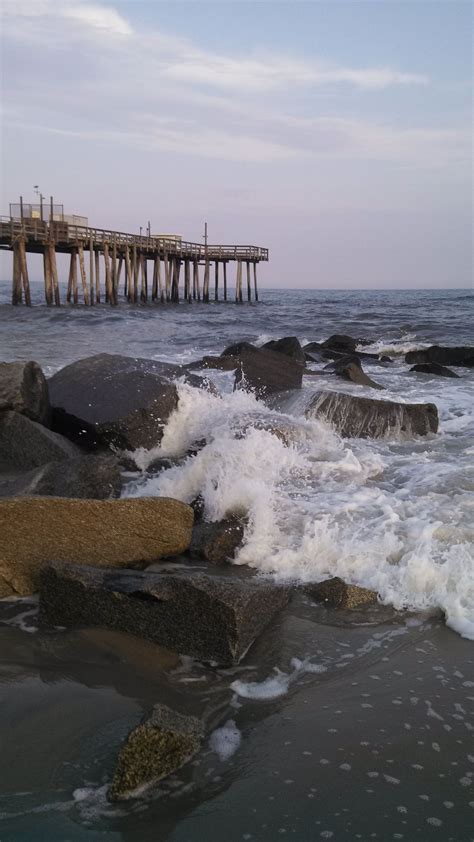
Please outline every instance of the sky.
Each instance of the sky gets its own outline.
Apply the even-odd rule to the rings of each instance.
[[[179,233],[187,240],[200,241],[207,220],[210,242],[260,245],[270,248],[270,262],[261,267],[260,284],[267,287],[322,288],[458,288],[472,285],[472,47],[473,3],[454,0],[323,0],[280,2],[276,0],[186,0],[1,0],[2,80],[1,214],[8,215],[9,201],[34,201],[34,186],[64,205],[65,212],[84,215],[97,227],[136,232],[150,221],[152,233]],[[11,275],[11,258],[1,255],[0,270],[4,279]]]

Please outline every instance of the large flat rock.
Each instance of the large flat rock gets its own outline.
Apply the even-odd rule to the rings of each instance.
[[[86,500],[51,497],[20,497],[0,501],[0,597],[29,594],[38,590],[40,570],[45,564],[53,560],[108,568],[145,565],[165,556],[171,556],[186,550],[190,545],[194,515],[192,508],[179,501],[167,498],[143,498],[123,500]]]
[[[26,473],[9,475],[0,474],[0,497],[31,496],[50,496],[86,499],[103,499],[120,497],[122,485],[121,469],[117,459],[111,454],[101,454],[99,455],[82,455],[69,459],[66,466],[61,462],[51,462]]]
[[[176,386],[170,380],[176,373],[176,367],[149,360],[135,359],[118,355],[101,354],[72,363],[62,369],[49,380],[50,399],[53,409],[53,426],[60,432],[90,448],[105,446],[131,450],[141,447],[152,448],[160,442],[164,428],[171,414],[178,406],[178,394]]]
[[[434,345],[427,348],[408,352],[405,357],[405,361],[410,364],[427,363],[436,363],[447,366],[451,365],[465,367],[474,367],[474,347],[464,346],[451,347],[447,346],[438,346]]]
[[[425,435],[438,432],[438,414],[436,406],[432,403],[420,404],[404,404],[396,402],[356,396],[343,393],[322,391],[315,394],[306,410],[306,417],[317,418],[329,422],[344,437],[380,438],[386,435],[404,434],[409,435]]]
[[[265,398],[273,394],[301,388],[304,367],[301,363],[282,353],[269,349],[263,348],[251,350],[244,349],[239,357],[239,366],[236,372],[235,381],[236,388],[246,389],[255,393],[258,398]]]
[[[151,715],[129,733],[120,751],[115,770],[113,780],[108,792],[108,799],[113,802],[124,800],[141,794],[148,788],[178,770],[190,760],[200,749],[203,737],[203,725],[197,718],[179,713],[162,704],[156,704]]]
[[[76,457],[80,454],[79,449],[71,442],[40,424],[19,413],[12,411],[0,413],[0,471],[28,471],[53,461],[60,462]]]
[[[54,563],[44,568],[41,579],[40,618],[49,624],[67,626],[100,626],[137,635],[183,654],[225,665],[237,664],[258,636],[278,611],[285,606],[289,598],[289,590],[256,578],[241,578],[233,570],[227,575],[192,571],[178,574],[166,573],[103,570]]]
[[[41,368],[35,361],[23,362],[0,363],[0,412],[9,411],[14,411],[22,414],[37,422],[48,425],[50,420],[51,411],[47,383]]]

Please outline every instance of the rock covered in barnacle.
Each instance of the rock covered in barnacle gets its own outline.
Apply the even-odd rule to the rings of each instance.
[[[377,602],[377,593],[372,590],[355,585],[345,583],[340,577],[333,577],[322,582],[306,585],[305,588],[306,593],[317,601],[323,602],[333,607],[344,608],[355,608],[367,604],[372,604]]]
[[[130,798],[175,772],[188,762],[200,749],[203,737],[203,725],[197,718],[181,714],[162,704],[156,704],[153,709],[152,715],[131,731],[120,751],[114,773],[113,780],[108,792],[108,799],[113,802]]]

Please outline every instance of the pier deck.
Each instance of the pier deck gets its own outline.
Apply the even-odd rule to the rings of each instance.
[[[219,270],[222,266],[223,280],[223,299],[227,301],[227,266],[231,262],[236,264],[235,299],[237,303],[243,302],[243,263],[246,267],[247,299],[252,300],[251,266],[253,270],[254,299],[258,301],[257,264],[268,259],[268,249],[249,245],[221,245],[187,242],[178,237],[138,235],[57,221],[46,222],[39,219],[19,219],[1,217],[0,222],[0,249],[13,251],[12,303],[31,305],[31,298],[26,253],[38,253],[43,254],[45,294],[46,304],[61,304],[56,254],[70,254],[70,264],[66,298],[67,303],[79,303],[79,280],[84,304],[90,305],[104,300],[113,305],[118,304],[121,298],[131,303],[152,301],[209,300],[211,264],[214,264],[214,299],[219,300]],[[205,268],[201,291],[200,266]],[[103,290],[100,267],[101,258],[103,262]],[[180,288],[181,267],[184,267],[183,280]]]

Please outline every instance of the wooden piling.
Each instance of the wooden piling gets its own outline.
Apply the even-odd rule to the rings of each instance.
[[[201,300],[200,279],[199,276],[199,264],[198,259],[195,259],[193,265],[193,298],[198,300],[199,303]]]
[[[140,256],[141,285],[140,298],[142,303],[146,303],[148,295],[147,294],[147,262],[146,255],[141,251]]]
[[[133,281],[131,295],[131,300],[134,304],[137,302],[138,288],[138,261],[137,248],[135,242],[133,245],[132,259],[133,269]]]
[[[237,264],[236,280],[235,297],[236,303],[242,303],[242,261],[238,259]]]
[[[127,295],[127,299],[130,303],[132,300],[132,290],[133,282],[132,269],[130,257],[130,250],[128,244],[125,248],[125,255],[126,277],[126,287],[125,294]]]
[[[104,243],[104,254],[105,276],[106,299],[113,307],[114,303],[114,292],[112,286],[112,279],[110,262],[109,247],[107,243]]]
[[[45,244],[43,254],[44,282],[45,300],[47,305],[50,306],[52,303],[52,292],[51,271],[49,251],[49,244]]]
[[[224,296],[224,301],[227,301],[227,261],[223,261],[223,276]]]
[[[167,252],[166,251],[164,256],[165,272],[165,293],[166,301],[169,302],[171,298],[171,267]]]
[[[91,234],[89,242],[89,280],[90,302],[91,307],[94,303],[94,262],[93,239]]]
[[[54,296],[55,305],[60,307],[60,296],[58,274],[56,256],[55,245],[53,241],[49,245],[49,261],[51,272]]]
[[[12,286],[12,305],[17,305],[22,303],[22,297],[21,274],[19,250],[18,243],[16,242],[13,247],[13,263]]]
[[[96,250],[94,255],[95,267],[95,284],[96,302],[99,303],[101,302],[100,279],[100,257],[99,250]]]
[[[219,275],[219,262],[217,259],[215,262],[215,301],[218,301]]]
[[[209,286],[210,266],[210,262],[206,258],[205,265],[204,275],[203,290],[203,301],[208,304],[209,301]]]
[[[77,274],[77,249],[78,248],[74,247],[71,254],[71,265],[70,269],[71,273],[71,294],[73,299],[73,303],[76,304],[78,303],[78,297]]]
[[[186,301],[191,300],[190,283],[190,267],[189,260],[185,258],[184,263],[184,297]]]
[[[159,257],[157,254],[154,259],[153,270],[152,293],[152,301],[156,301],[158,294],[158,275]]]
[[[30,288],[26,254],[26,244],[24,239],[21,239],[19,243],[19,258],[21,274],[25,303],[27,306],[31,306]]]
[[[81,278],[83,294],[84,302],[85,305],[89,305],[89,293],[87,283],[87,279],[85,270],[84,251],[83,243],[79,242],[78,248],[79,262]]]
[[[173,303],[179,303],[179,280],[181,264],[181,260],[177,257],[173,259],[173,266],[172,289],[172,295],[171,295]]]
[[[251,300],[251,291],[250,270],[250,262],[246,260],[246,265],[247,287],[247,299],[249,303]]]
[[[255,260],[253,263],[254,284],[254,293],[255,301],[258,302],[258,298],[257,277],[257,264]]]
[[[117,266],[117,249],[115,235],[112,246],[111,271],[111,280],[113,295],[113,303],[116,304],[118,303],[118,289]]]
[[[118,299],[120,290],[120,280],[122,271],[123,263],[123,257],[119,255],[118,261],[118,265],[116,281],[116,297],[118,303]]]

